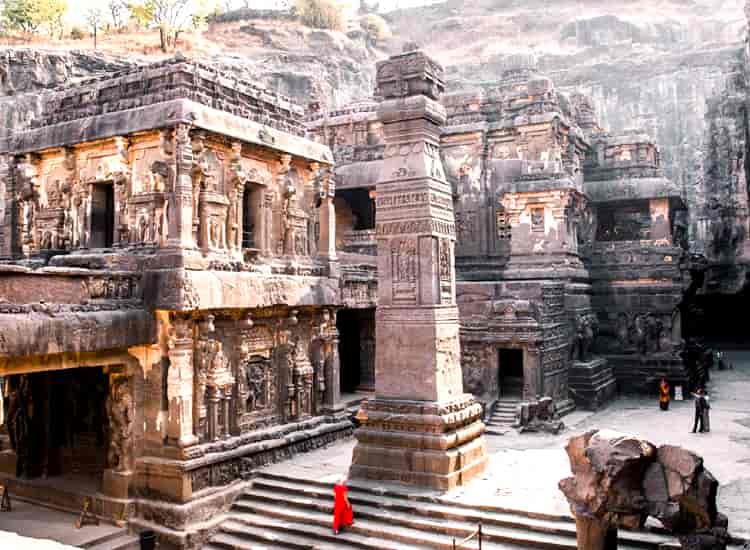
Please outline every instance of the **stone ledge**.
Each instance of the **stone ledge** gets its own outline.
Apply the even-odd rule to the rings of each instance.
[[[68,353],[91,352],[112,349],[123,349],[156,342],[156,319],[151,312],[141,309],[125,310],[59,313],[53,316],[45,313],[17,314],[0,315],[0,364],[3,358],[22,357]]]

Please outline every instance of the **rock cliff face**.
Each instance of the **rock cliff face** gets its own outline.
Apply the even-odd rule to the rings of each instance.
[[[660,146],[666,175],[682,188],[689,203],[695,203],[707,133],[707,102],[717,91],[725,88],[740,59],[745,23],[742,0],[688,0],[659,2],[614,0],[609,2],[582,0],[494,2],[490,0],[466,0],[395,12],[390,17],[395,35],[404,40],[413,40],[430,51],[435,58],[447,66],[450,87],[489,85],[498,78],[509,55],[519,50],[533,51],[537,57],[540,71],[550,76],[561,91],[579,91],[591,96],[601,125],[617,133],[637,126],[647,131]]]
[[[335,107],[369,94],[373,88],[375,62],[382,56],[355,33],[350,37],[342,33],[305,28],[285,20],[255,19],[237,22],[231,26],[214,24],[204,35],[201,47],[192,49],[190,56],[210,63],[222,71],[239,74],[254,82],[263,84],[270,92],[290,96],[305,108],[312,103]],[[0,123],[3,129],[19,128],[35,117],[39,107],[37,92],[97,74],[116,71],[157,60],[154,56],[130,55],[126,57],[93,51],[34,48],[0,48]]]
[[[125,59],[87,51],[47,51],[29,48],[7,48],[0,51],[0,132],[4,133],[25,126],[37,115],[41,106],[39,101],[38,92],[102,72],[113,72],[132,66],[133,62]]]

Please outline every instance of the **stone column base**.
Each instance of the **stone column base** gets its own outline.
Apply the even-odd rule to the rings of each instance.
[[[125,499],[129,498],[129,489],[131,481],[134,477],[134,471],[127,471],[121,472],[107,469],[103,471],[102,482],[102,493],[108,496],[119,499]]]
[[[350,477],[400,482],[427,488],[446,491],[466,483],[484,471],[488,459],[483,434],[485,427],[481,421],[482,407],[471,395],[466,394],[449,403],[423,402],[375,398],[364,403],[360,412],[363,424],[355,433],[357,444],[354,450]]]

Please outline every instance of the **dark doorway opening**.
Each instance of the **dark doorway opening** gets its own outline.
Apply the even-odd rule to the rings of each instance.
[[[523,395],[523,350],[519,349],[498,349],[498,355],[499,377],[498,376],[499,397],[509,398],[507,397],[521,398]]]
[[[360,309],[358,310],[340,310],[337,315],[337,326],[339,333],[340,388],[341,394],[360,392],[370,392],[375,390],[375,345],[374,322],[374,309]]]
[[[352,230],[357,231],[375,229],[375,201],[371,198],[369,189],[365,188],[358,188],[356,189],[347,189],[337,192],[337,197],[343,198],[351,210],[354,218]]]
[[[99,482],[107,460],[109,420],[106,410],[106,402],[109,391],[108,377],[100,368],[78,368],[69,370],[9,376],[7,380],[5,403],[7,413],[6,428],[17,457],[17,476],[27,478],[58,476],[74,476]]]
[[[112,246],[114,234],[114,189],[112,184],[95,184],[93,188],[91,210],[91,248],[108,248]]]
[[[242,249],[251,249],[255,248],[255,237],[254,233],[255,229],[254,211],[253,190],[246,186],[243,194],[242,215]]]

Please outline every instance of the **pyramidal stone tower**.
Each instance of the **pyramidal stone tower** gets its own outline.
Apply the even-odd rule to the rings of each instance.
[[[463,390],[460,356],[458,309],[456,305],[454,253],[455,229],[451,188],[445,177],[439,153],[440,130],[447,116],[438,99],[444,88],[442,67],[420,51],[408,51],[377,64],[377,95],[383,98],[377,113],[383,125],[386,145],[382,172],[376,188],[376,224],[379,282],[376,321],[376,397],[363,404],[363,423],[356,433],[357,442],[350,473],[352,477],[397,481],[445,491],[465,482],[482,472],[487,462],[481,406]]]

